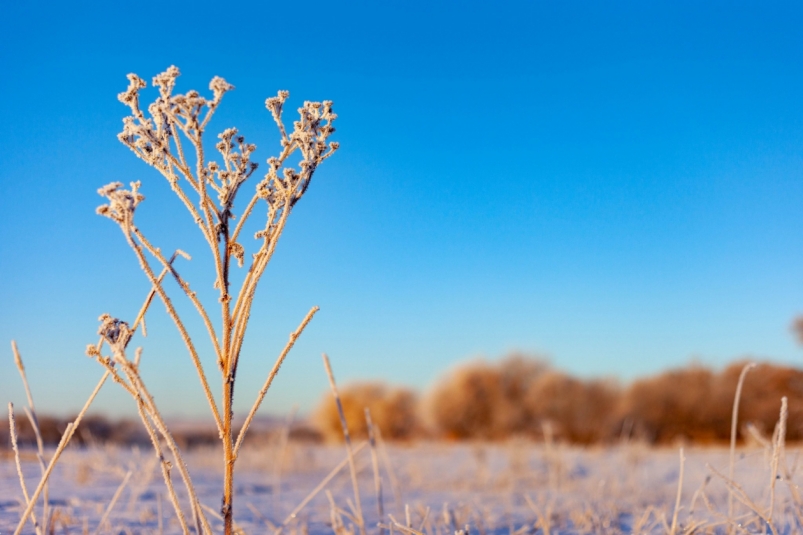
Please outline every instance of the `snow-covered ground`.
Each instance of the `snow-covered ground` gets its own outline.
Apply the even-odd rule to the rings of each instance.
[[[468,525],[471,534],[594,533],[671,533],[680,471],[679,450],[653,449],[638,444],[582,449],[513,441],[506,444],[423,444],[391,447],[377,452],[385,514],[384,525],[393,524],[397,533],[449,534]],[[355,523],[358,514],[344,446],[318,446],[290,443],[279,462],[279,447],[244,448],[238,461],[235,483],[235,522],[245,533],[267,533],[283,525],[283,533],[305,533],[360,532]],[[125,482],[100,531],[104,533],[160,533],[181,533],[155,456],[150,449],[98,448],[66,450],[54,473],[49,487],[50,523],[56,533],[94,533],[120,486]],[[771,531],[767,519],[779,533],[803,533],[802,507],[795,482],[799,450],[789,446],[779,464],[779,475],[772,490],[772,454],[765,448],[740,449],[737,453],[733,506],[737,532],[759,533]],[[677,532],[695,527],[704,532],[727,532],[728,511],[728,449],[691,448],[686,450]],[[198,497],[215,532],[222,531],[218,515],[223,477],[220,451],[211,449],[191,451],[185,456]],[[24,501],[12,455],[0,451],[0,534],[14,533]],[[379,533],[378,503],[370,448],[364,447],[355,457],[360,487],[360,505],[368,534]],[[23,452],[23,468],[29,493],[36,487],[41,470],[31,452]],[[345,465],[295,517],[288,516],[339,463]],[[187,493],[175,466],[170,472],[183,508],[191,524]],[[41,505],[35,509],[40,524],[43,519]],[[30,522],[23,532],[34,533]]]

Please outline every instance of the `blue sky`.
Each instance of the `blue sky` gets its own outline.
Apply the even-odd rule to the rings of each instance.
[[[296,208],[261,288],[241,366],[236,409],[247,408],[288,334],[313,304],[321,307],[268,396],[267,412],[312,407],[327,387],[319,353],[329,352],[339,380],[378,379],[424,388],[458,361],[479,355],[496,357],[515,349],[547,356],[556,366],[582,376],[614,375],[627,380],[696,359],[716,367],[746,355],[799,365],[803,356],[788,327],[803,305],[803,7],[791,3],[675,2],[442,2],[171,4],[138,5],[21,2],[6,6],[0,25],[0,198],[0,342],[0,395],[23,402],[7,341],[18,340],[41,409],[65,414],[78,408],[102,372],[83,353],[103,312],[132,319],[148,287],[116,227],[94,213],[98,187],[113,181],[141,180],[147,199],[138,213],[141,228],[166,251],[180,246],[194,256],[183,271],[202,294],[212,297],[207,252],[164,180],[115,140],[126,110],[116,99],[130,71],[148,79],[173,63],[182,69],[177,90],[202,89],[218,74],[235,85],[212,123],[210,135],[234,125],[256,145],[260,163],[276,152],[278,137],[262,102],[281,88],[291,90],[289,111],[305,100],[334,99],[341,151],[319,169],[308,193]],[[142,371],[170,415],[203,415],[203,398],[186,354],[160,306],[152,309]],[[133,403],[113,384],[100,397],[97,410],[131,415]]]

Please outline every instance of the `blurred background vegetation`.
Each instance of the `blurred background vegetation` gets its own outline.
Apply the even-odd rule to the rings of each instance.
[[[633,439],[655,445],[682,441],[708,445],[729,440],[733,401],[739,375],[747,361],[734,362],[720,371],[694,363],[623,385],[615,379],[581,379],[558,370],[537,356],[512,354],[498,361],[473,360],[451,369],[422,394],[406,387],[376,382],[360,382],[343,385],[340,395],[351,434],[359,439],[367,436],[365,413],[366,407],[384,439],[396,441],[433,440],[457,441],[462,440],[499,441],[514,438],[549,440],[586,445]],[[779,414],[781,396],[788,397],[790,414],[787,440],[794,441],[803,437],[803,412],[803,369],[763,362],[748,374],[741,397],[738,440],[759,440],[771,436]],[[307,417],[290,422],[277,418],[264,418],[248,441],[253,443],[264,442],[285,432],[294,440],[337,442],[343,439],[333,395],[325,391],[316,409]],[[78,445],[113,443],[147,445],[149,440],[139,424],[131,420],[112,420],[96,414],[83,421],[76,436]],[[184,449],[215,444],[216,436],[213,426],[199,421],[176,423],[174,435]],[[44,442],[51,445],[56,444],[69,419],[39,416]],[[17,431],[22,445],[35,445],[35,437],[27,418],[20,411],[17,415]],[[0,430],[1,445],[10,446],[7,421]]]

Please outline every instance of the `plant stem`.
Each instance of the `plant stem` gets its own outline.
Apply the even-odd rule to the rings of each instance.
[[[233,472],[235,460],[233,451],[232,428],[232,409],[234,378],[232,372],[224,374],[223,391],[223,434],[222,438],[224,455],[224,479],[223,500],[221,512],[224,523],[224,535],[232,535],[233,517]]]

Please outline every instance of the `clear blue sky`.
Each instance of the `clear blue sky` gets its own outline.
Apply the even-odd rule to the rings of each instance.
[[[454,363],[476,355],[496,357],[513,348],[547,355],[556,366],[582,376],[615,375],[626,380],[698,359],[714,366],[748,355],[801,365],[803,354],[788,331],[803,304],[803,8],[791,2],[411,2],[331,3],[297,2],[124,4],[7,3],[0,23],[0,398],[23,402],[8,343],[14,337],[22,349],[41,410],[67,413],[78,408],[102,372],[82,351],[95,337],[99,313],[132,319],[148,287],[116,227],[96,214],[97,188],[111,181],[141,180],[147,200],[138,213],[141,227],[166,251],[180,246],[195,256],[183,269],[196,288],[211,296],[206,251],[162,178],[115,140],[126,110],[116,99],[131,71],[147,79],[174,63],[182,69],[178,90],[205,89],[211,76],[220,75],[235,85],[212,125],[213,133],[234,125],[258,145],[258,162],[277,152],[277,137],[263,100],[280,89],[291,90],[291,110],[304,100],[334,99],[341,151],[319,170],[307,195],[298,205],[261,289],[241,367],[237,409],[247,408],[285,339],[312,304],[322,307],[268,396],[267,412],[284,412],[295,403],[308,410],[327,387],[319,352],[329,352],[340,380],[377,378],[424,388]],[[186,353],[159,305],[152,310],[143,371],[169,414],[202,415],[204,403]],[[108,385],[97,409],[131,415],[134,405],[116,385]]]

